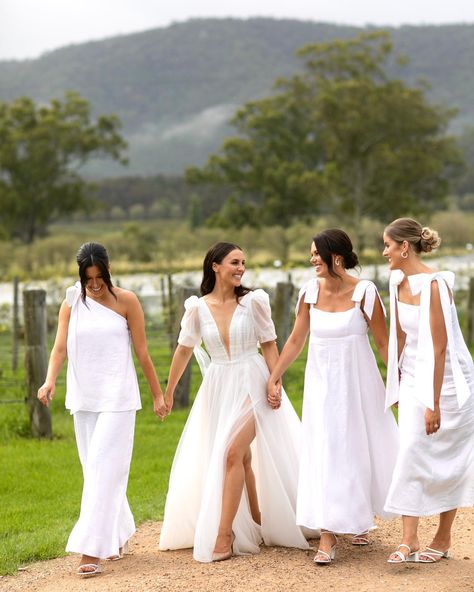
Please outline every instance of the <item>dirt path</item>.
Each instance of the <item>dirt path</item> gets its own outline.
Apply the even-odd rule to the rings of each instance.
[[[84,580],[73,574],[79,558],[72,556],[30,565],[16,575],[0,578],[0,591],[5,592],[169,592],[327,592],[390,592],[394,591],[425,592],[474,592],[474,509],[460,511],[455,524],[452,557],[435,565],[407,564],[400,566],[386,564],[386,557],[400,539],[400,520],[385,523],[373,533],[371,545],[365,548],[353,547],[347,537],[339,538],[336,563],[321,567],[312,564],[313,552],[281,548],[263,547],[259,555],[233,558],[229,561],[213,564],[201,564],[193,560],[191,550],[159,552],[157,546],[161,523],[147,523],[142,525],[131,542],[129,555],[119,562],[104,562],[104,572],[100,576]],[[420,528],[421,541],[428,545],[435,523],[433,519],[423,519]]]

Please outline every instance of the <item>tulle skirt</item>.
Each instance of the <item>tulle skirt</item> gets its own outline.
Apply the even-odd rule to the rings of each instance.
[[[300,421],[286,395],[282,395],[282,404],[280,410],[272,410],[266,400],[266,387],[269,374],[265,361],[259,354],[223,363],[210,363],[182,434],[172,466],[159,548],[165,550],[194,547],[193,557],[200,562],[211,562],[220,520],[227,450],[241,429],[249,421],[255,421],[256,436],[251,446],[253,471],[255,475],[261,518],[261,527],[252,519],[245,485],[232,528],[235,536],[233,549],[236,554],[258,553],[260,543],[306,549],[308,544],[302,531],[296,524],[295,514],[297,489],[300,436]]]

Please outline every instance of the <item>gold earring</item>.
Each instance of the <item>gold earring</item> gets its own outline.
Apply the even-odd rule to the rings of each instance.
[[[401,255],[402,258],[407,259],[408,257],[408,252],[406,251],[404,252],[402,252]]]

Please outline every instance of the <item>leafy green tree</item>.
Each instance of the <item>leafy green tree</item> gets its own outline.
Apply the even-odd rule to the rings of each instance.
[[[77,94],[71,92],[66,94],[63,101],[52,100],[49,105],[36,105],[30,98],[20,98],[10,103],[0,103],[0,223],[11,238],[17,238],[29,244],[40,234],[45,232],[49,223],[58,218],[85,208],[91,203],[86,196],[86,185],[78,172],[90,158],[108,157],[125,164],[123,156],[126,144],[119,133],[120,121],[114,116],[101,116],[92,122],[89,102]]]
[[[188,216],[189,226],[192,231],[200,227],[203,223],[203,219],[202,202],[199,196],[194,192],[190,197],[188,205]]]
[[[188,169],[187,177],[190,182],[231,185],[232,189],[232,212],[236,220],[243,219],[234,212],[237,205],[242,209],[253,208],[252,218],[255,223],[288,225],[292,221],[322,212],[336,214],[342,223],[357,228],[359,247],[363,247],[362,217],[366,216],[386,222],[400,215],[415,215],[438,208],[443,204],[451,181],[462,169],[462,155],[453,138],[446,136],[446,128],[455,111],[427,103],[424,86],[413,88],[398,80],[389,79],[385,72],[391,57],[392,48],[389,33],[372,31],[347,40],[306,46],[297,52],[305,60],[303,72],[291,78],[277,81],[275,96],[249,103],[239,110],[232,121],[240,134],[225,141],[219,154],[211,155],[205,167]],[[214,221],[233,224],[224,207]]]

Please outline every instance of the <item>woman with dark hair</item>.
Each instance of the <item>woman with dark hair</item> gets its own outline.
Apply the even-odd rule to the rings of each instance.
[[[321,529],[320,545],[314,560],[318,564],[329,564],[336,556],[336,534],[351,533],[353,545],[368,545],[369,532],[374,526],[374,516],[387,517],[383,505],[390,482],[398,445],[397,427],[392,413],[384,414],[384,386],[366,333],[370,330],[382,359],[386,362],[388,339],[384,316],[384,307],[374,284],[366,280],[359,280],[346,272],[359,264],[349,236],[340,229],[328,229],[315,236],[311,246],[311,261],[317,276],[300,289],[294,327],[272,372],[269,381],[269,398],[278,396],[282,374],[301,352],[309,332],[310,336],[305,376],[302,423],[303,437],[298,486],[297,523],[311,529]]]
[[[410,218],[400,218],[387,225],[384,234],[384,255],[388,260],[391,272],[390,283],[390,333],[386,407],[398,402],[400,435],[400,449],[385,507],[389,511],[402,515],[403,534],[401,543],[388,559],[389,563],[402,563],[407,561],[434,563],[446,557],[451,544],[451,529],[458,507],[468,507],[474,505],[474,366],[460,329],[453,297],[454,275],[451,271],[435,271],[423,263],[419,256],[438,248],[440,241],[437,232]],[[420,516],[430,516],[439,514],[439,526],[430,544],[421,553],[417,531]]]
[[[130,346],[131,341],[152,393],[155,414],[163,419],[167,413],[161,388],[147,348],[143,311],[137,297],[132,292],[113,286],[110,273],[107,251],[101,244],[87,243],[81,246],[77,254],[80,281],[66,290],[66,298],[60,308],[57,333],[49,362],[46,380],[37,393],[39,400],[46,405],[53,399],[57,377],[66,358],[68,357],[66,407],[73,416],[77,445],[84,478],[80,517],[69,537],[66,551],[83,554],[77,572],[82,577],[94,576],[102,571],[100,559],[120,559],[127,546],[128,541],[135,531],[135,525],[126,496],[127,485],[132,452],[136,410],[141,408],[140,394]]]
[[[266,386],[269,374],[278,357],[268,295],[262,290],[250,290],[242,285],[245,263],[244,254],[238,245],[222,242],[211,247],[203,261],[202,297],[193,296],[186,301],[178,343],[171,365],[166,393],[166,403],[171,411],[174,390],[194,351],[203,371],[203,379],[181,437],[172,467],[159,547],[163,550],[194,547],[193,556],[197,561],[208,562],[228,559],[234,554],[258,553],[262,537],[266,544],[307,549],[308,545],[295,520],[297,466],[300,422],[284,392],[280,409],[273,409],[267,401]],[[202,338],[210,358],[199,346]],[[259,343],[263,356],[258,354]]]

